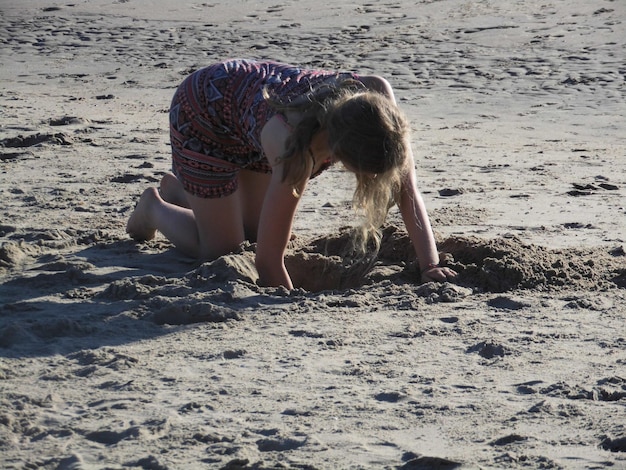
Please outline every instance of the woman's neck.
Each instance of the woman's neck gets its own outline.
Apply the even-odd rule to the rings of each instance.
[[[328,131],[323,130],[316,133],[311,140],[310,149],[309,147],[310,153],[315,163],[316,168],[322,163],[330,159],[331,155],[330,149],[328,143]]]

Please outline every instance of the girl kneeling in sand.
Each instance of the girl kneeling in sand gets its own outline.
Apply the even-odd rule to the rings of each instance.
[[[303,69],[285,64],[238,59],[218,63],[195,72],[185,79],[174,95],[170,111],[170,130],[174,174],[166,174],[158,192],[155,187],[145,190],[128,222],[127,231],[135,240],[152,240],[157,229],[185,254],[202,259],[212,259],[233,251],[245,240],[256,241],[256,265],[261,285],[293,287],[284,263],[284,254],[291,235],[292,225],[297,206],[308,180],[338,161],[357,176],[354,204],[363,211],[365,218],[361,231],[379,244],[379,230],[393,202],[397,202],[420,265],[423,280],[443,281],[456,275],[451,269],[440,266],[436,246],[422,198],[417,189],[407,121],[397,106],[391,86],[381,77]],[[362,247],[367,243],[367,237],[361,236]]]

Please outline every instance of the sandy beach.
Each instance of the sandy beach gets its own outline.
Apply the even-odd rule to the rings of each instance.
[[[525,0],[394,0],[378,2],[231,1],[100,0],[86,1],[2,0],[0,10],[0,469],[95,469],[626,469],[626,4],[621,0]],[[191,71],[228,57],[267,58],[305,66],[387,77],[411,123],[417,176],[443,256],[460,275],[455,283],[420,283],[412,249],[397,210],[391,210],[379,258],[366,269],[342,255],[354,217],[350,204],[355,177],[335,166],[311,182],[301,202],[286,263],[297,289],[259,287],[254,266],[254,244],[211,262],[200,263],[177,252],[164,237],[138,244],[125,234],[126,222],[140,194],[171,168],[167,110],[176,87]]]

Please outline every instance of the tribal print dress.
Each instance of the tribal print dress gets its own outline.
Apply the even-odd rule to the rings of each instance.
[[[271,168],[260,143],[260,136],[265,123],[278,112],[262,96],[265,88],[273,98],[288,100],[307,93],[327,80],[343,76],[356,79],[357,75],[319,70],[309,70],[276,62],[233,59],[198,70],[186,78],[176,91],[170,109],[170,133],[173,161],[173,171],[183,185],[185,190],[195,196],[209,198],[223,197],[231,194],[237,190],[237,173],[241,168],[270,174]]]

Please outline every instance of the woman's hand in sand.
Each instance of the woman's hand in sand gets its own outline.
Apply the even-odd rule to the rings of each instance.
[[[436,281],[443,282],[454,279],[457,275],[456,271],[449,268],[436,265],[437,266],[429,266],[422,271],[421,277],[423,282],[427,282]]]

